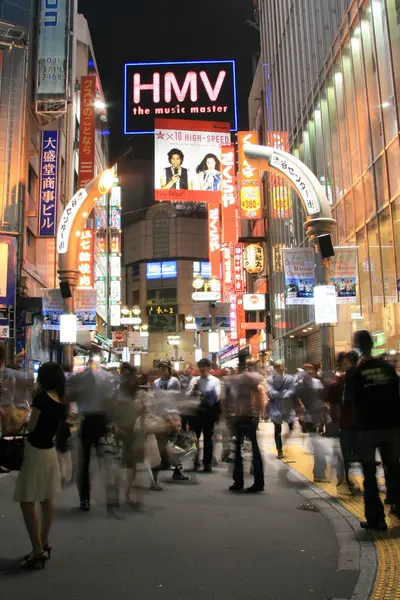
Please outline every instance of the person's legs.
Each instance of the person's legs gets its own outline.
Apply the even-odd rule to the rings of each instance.
[[[373,525],[385,520],[384,509],[379,496],[379,490],[376,477],[376,442],[379,436],[379,432],[371,431],[359,433],[359,449],[364,478],[364,492],[365,514],[366,520],[368,524]]]
[[[54,519],[54,505],[52,499],[47,499],[41,503],[42,514],[41,533],[41,541],[44,548],[47,545],[49,540],[49,536],[52,526]]]
[[[314,458],[314,470],[313,468],[314,479],[319,480],[324,479],[326,475],[327,464],[325,456],[325,450],[324,441],[319,433],[316,433],[315,430],[310,435]]]
[[[134,483],[136,475],[136,467],[126,468],[125,479],[125,502],[131,503],[132,499],[132,495],[131,497],[133,484]]]
[[[169,469],[171,465],[170,460],[168,453],[167,446],[167,436],[163,434],[157,434],[156,437],[160,456],[161,460],[161,465],[162,469],[168,470]]]
[[[242,424],[242,420],[239,419],[235,419],[234,424],[234,434],[236,438],[235,458],[233,474],[233,478],[236,488],[243,488],[244,484],[243,468],[242,451],[242,445],[244,437],[244,430]]]
[[[274,435],[276,447],[279,457],[282,453],[283,448],[282,437],[282,425],[277,423],[274,423]]]
[[[40,532],[40,524],[38,516],[36,511],[34,502],[24,502],[20,504],[25,524],[32,546],[32,555],[40,555],[43,551],[42,542]]]
[[[248,419],[247,434],[251,442],[252,446],[253,459],[254,477],[254,487],[258,490],[264,489],[264,475],[262,458],[258,444],[257,435],[257,422],[253,419]]]
[[[382,439],[379,446],[383,467],[384,467],[387,491],[387,498],[389,503],[393,506],[396,513],[400,517],[400,473],[399,450],[399,445],[397,437],[397,431],[390,430],[386,432],[382,432]]]
[[[92,440],[92,433],[90,423],[86,417],[82,424],[81,432],[80,459],[80,469],[78,479],[78,489],[81,503],[86,502],[90,502],[90,478],[89,474]]]
[[[204,446],[203,457],[203,462],[205,469],[210,469],[212,464],[213,446],[214,420],[213,414],[206,414],[204,418],[203,429],[203,442]]]

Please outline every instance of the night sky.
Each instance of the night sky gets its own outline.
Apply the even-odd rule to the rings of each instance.
[[[172,60],[206,60],[233,59],[237,61],[239,117],[239,127],[245,130],[248,126],[247,99],[251,86],[253,74],[252,55],[259,47],[259,33],[245,21],[252,18],[253,9],[252,0],[190,0],[175,2],[163,0],[79,0],[79,10],[88,21],[105,96],[108,104],[111,135],[111,152],[114,159],[127,148],[130,142],[123,134],[123,66],[125,62],[167,61]]]

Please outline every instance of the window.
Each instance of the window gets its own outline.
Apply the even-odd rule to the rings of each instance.
[[[343,202],[339,202],[337,206],[337,216],[338,234],[338,238],[339,244],[341,244],[345,241],[346,237],[346,230],[345,219],[344,204]]]
[[[345,97],[347,120],[348,138],[350,153],[352,172],[352,181],[356,180],[361,174],[361,168],[358,142],[357,121],[357,112],[354,93],[354,87],[352,69],[350,49],[348,48],[343,51],[342,61],[344,77]]]
[[[400,197],[393,202],[391,206],[392,210],[393,221],[394,239],[394,244],[396,261],[397,269],[397,277],[400,278]]]
[[[359,279],[360,301],[362,305],[362,313],[366,321],[369,321],[372,310],[371,297],[370,274],[368,255],[366,236],[365,227],[356,233],[356,241],[358,248],[358,267]]]
[[[28,172],[28,191],[30,195],[35,202],[37,202],[37,194],[38,178],[32,166],[29,163]]]
[[[399,141],[400,140],[396,139],[387,150],[387,158],[389,177],[390,197],[392,198],[396,196],[400,193],[400,162]]]
[[[138,290],[133,290],[132,293],[132,306],[139,305],[140,303],[140,291]]]
[[[29,228],[26,228],[26,256],[29,261],[34,264],[36,264],[36,238]]]
[[[377,60],[375,52],[372,19],[371,13],[365,10],[361,22],[362,41],[364,53],[369,110],[373,147],[373,154],[375,158],[380,154],[383,148],[383,132],[382,119],[377,76]]]
[[[364,198],[364,194],[362,180],[360,179],[354,187],[353,190],[354,197],[355,219],[355,228],[358,229],[365,224],[365,213]]]
[[[340,161],[336,158],[340,156],[339,139],[338,134],[336,112],[335,93],[333,85],[333,81],[327,88],[327,95],[329,111],[329,116],[332,147],[332,153],[335,158],[334,179],[335,196],[337,202],[342,196],[342,187],[341,180]]]
[[[386,167],[386,162],[384,154],[379,157],[374,166],[375,179],[376,185],[376,191],[378,208],[382,207],[389,199],[389,194],[387,178]]]
[[[335,85],[337,110],[337,117],[339,133],[340,152],[339,156],[341,161],[342,171],[342,189],[344,195],[349,188],[351,183],[350,168],[350,158],[348,148],[348,136],[346,126],[346,119],[344,97],[344,79],[340,64],[335,65],[334,81]]]
[[[364,189],[365,201],[366,217],[367,221],[376,211],[375,194],[373,175],[372,168],[370,168],[363,177]]]
[[[321,137],[324,141],[325,147],[325,153],[327,174],[326,188],[329,200],[331,204],[334,204],[336,200],[335,193],[335,187],[331,184],[334,180],[334,163],[332,155],[331,137],[330,133],[328,104],[325,96],[321,98],[320,104],[322,119],[322,132]],[[319,134],[318,127],[317,129],[317,135]],[[317,118],[316,123],[317,125]]]
[[[355,228],[355,220],[354,211],[353,198],[353,194],[352,189],[344,198],[345,217],[346,225],[346,238],[350,237],[354,232]]]
[[[383,114],[384,130],[386,143],[390,142],[397,134],[397,122],[392,77],[387,27],[384,0],[373,0],[372,5],[372,13],[374,25],[376,51],[377,55],[381,97],[381,105]]]
[[[397,97],[398,106],[399,106],[400,96],[400,33],[399,29],[400,17],[400,5],[399,0],[386,0],[389,27],[390,41],[392,49],[392,53],[393,67]]]
[[[390,214],[390,207],[388,207],[379,214],[379,220],[380,236],[382,260],[384,293],[385,295],[385,303],[392,303],[397,301],[396,271],[395,267],[393,238],[391,217]]]
[[[369,256],[369,269],[371,278],[372,294],[374,312],[376,312],[377,305],[383,304],[382,272],[379,231],[378,226],[378,219],[375,217],[367,224]]]

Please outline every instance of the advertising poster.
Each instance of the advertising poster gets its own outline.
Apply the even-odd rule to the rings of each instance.
[[[253,131],[251,132],[238,132],[238,139],[239,161],[240,208],[241,219],[259,219],[262,217],[261,196],[261,186],[259,170],[252,167],[246,159],[244,151],[245,146],[251,144],[258,144],[258,132]]]
[[[96,289],[77,289],[75,293],[75,311],[77,319],[77,330],[94,331],[96,330],[96,311],[97,293]]]
[[[221,202],[221,146],[230,144],[231,138],[229,123],[193,121],[187,121],[172,119],[157,119],[155,133],[155,201],[211,202]]]
[[[13,237],[0,235],[0,306],[14,305],[15,299],[15,288],[16,266],[16,239]]]
[[[209,232],[209,253],[211,269],[211,276],[219,279],[221,276],[221,236],[220,213],[220,204],[209,204],[208,216]]]
[[[356,290],[357,276],[357,252],[356,248],[341,248],[339,247],[335,249],[335,256],[330,258],[331,284],[335,287],[337,304],[355,304],[357,294]]]
[[[238,203],[235,148],[234,145],[230,145],[221,147],[221,167],[222,185],[221,189],[222,195],[222,243],[234,243],[238,241],[239,230],[238,211]]]
[[[283,249],[285,281],[285,299],[286,305],[314,305],[315,270],[314,268],[315,262],[314,252],[312,248],[297,248],[293,249]]]
[[[40,200],[39,204],[38,227],[38,237],[52,237],[56,235],[56,216],[58,193],[58,165],[59,143],[59,133],[55,130],[47,130],[42,132],[41,147],[40,187],[39,194]]]
[[[82,76],[81,81],[80,106],[80,122],[79,131],[80,135],[79,166],[79,174],[78,187],[83,188],[94,178],[95,174],[95,110],[94,103],[96,99],[96,76]]]
[[[41,99],[47,98],[52,99],[64,97],[66,93],[67,63],[67,45],[69,38],[68,27],[69,29],[68,17],[70,8],[69,5],[69,0],[41,0],[41,7],[39,29],[38,56],[38,78],[36,96]]]
[[[56,288],[57,289],[42,289],[42,306],[43,326],[43,330],[59,331],[60,327],[60,316],[63,312],[63,301],[60,289]]]
[[[128,135],[135,134],[154,134],[155,119],[172,117],[205,121],[229,122],[231,131],[237,131],[236,65],[234,60],[197,61],[137,63],[125,63],[124,133]]]

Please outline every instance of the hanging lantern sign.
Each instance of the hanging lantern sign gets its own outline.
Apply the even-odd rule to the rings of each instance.
[[[244,253],[244,266],[247,272],[251,274],[261,274],[264,270],[264,251],[262,246],[258,244],[250,244],[245,248]]]

